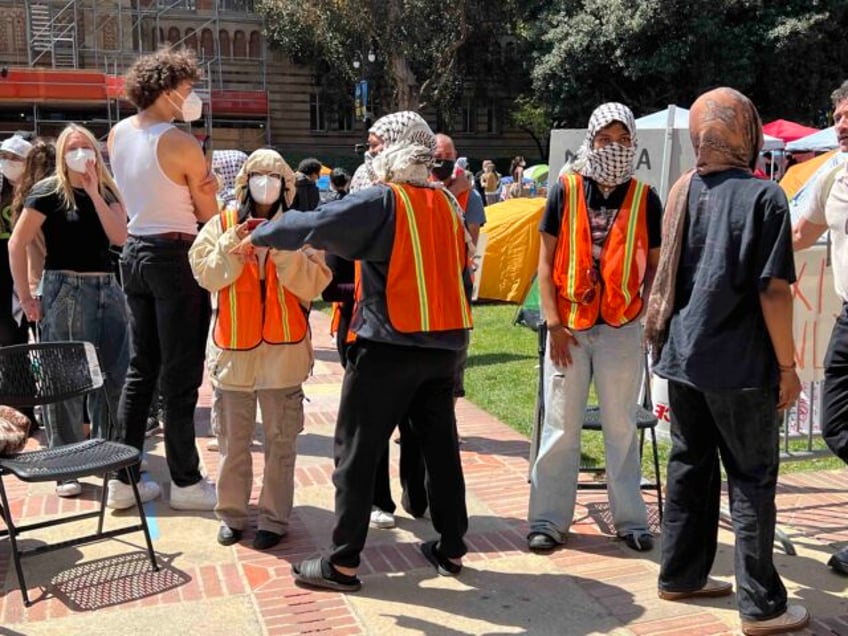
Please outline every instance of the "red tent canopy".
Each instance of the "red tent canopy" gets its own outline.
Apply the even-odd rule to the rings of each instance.
[[[779,119],[763,125],[763,132],[768,135],[779,138],[786,143],[796,140],[819,131],[818,129],[805,126],[788,120]]]

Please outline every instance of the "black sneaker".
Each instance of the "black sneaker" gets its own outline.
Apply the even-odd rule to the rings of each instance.
[[[528,535],[528,547],[531,552],[542,553],[549,552],[557,548],[559,544],[557,542],[553,537],[541,532],[533,532]]]
[[[217,540],[220,545],[225,546],[229,546],[238,542],[242,536],[242,531],[237,529],[231,528],[225,524],[221,524],[218,531]]]
[[[282,535],[280,534],[265,530],[258,530],[255,536],[252,544],[254,549],[261,550],[269,549],[277,545],[282,540]]]
[[[624,541],[627,546],[636,551],[642,552],[651,550],[654,544],[653,537],[649,532],[643,531],[639,531],[635,532],[629,532],[625,534],[618,535],[619,538]]]

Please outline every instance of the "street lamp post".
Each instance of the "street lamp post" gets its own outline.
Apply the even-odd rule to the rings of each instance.
[[[359,52],[355,52],[352,64],[354,69],[358,71],[358,79],[355,89],[355,110],[356,118],[360,119],[364,122],[366,130],[370,127],[370,123],[372,116],[371,108],[369,107],[372,103],[371,93],[365,67],[362,60],[362,56]],[[376,54],[372,48],[369,48],[365,58],[369,64],[373,64],[376,60]]]

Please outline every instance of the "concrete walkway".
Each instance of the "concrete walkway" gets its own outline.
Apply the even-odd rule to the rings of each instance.
[[[313,331],[317,355],[314,375],[307,384],[307,423],[299,441],[296,498],[290,533],[277,549],[262,554],[250,548],[251,531],[239,545],[225,549],[216,543],[217,522],[212,514],[182,513],[167,507],[168,480],[161,432],[148,441],[151,477],[163,485],[163,498],[146,506],[162,571],[151,573],[139,535],[30,558],[24,562],[31,596],[37,603],[24,609],[5,541],[0,541],[0,634],[56,635],[257,634],[432,634],[673,635],[701,636],[739,633],[734,597],[686,603],[661,602],[656,595],[659,549],[637,555],[614,538],[604,492],[580,492],[576,518],[567,547],[547,557],[530,554],[525,548],[527,497],[527,440],[471,404],[461,400],[457,408],[470,520],[466,566],[459,579],[439,578],[420,554],[417,544],[436,536],[429,522],[398,514],[396,530],[370,530],[360,573],[364,582],[361,592],[346,595],[301,589],[293,584],[289,564],[327,549],[333,521],[332,443],[341,376],[325,315],[313,311]],[[805,634],[848,634],[847,578],[836,576],[824,564],[835,546],[848,543],[848,470],[793,475],[782,479],[778,504],[781,523],[795,541],[799,555],[790,557],[778,552],[777,564],[793,600],[807,604],[816,619]],[[81,498],[60,501],[47,483],[29,486],[8,478],[12,509],[27,522],[60,511],[94,509],[100,491],[94,480],[86,481]],[[715,576],[732,581],[732,534],[722,528]],[[207,438],[197,439],[206,471],[215,479],[218,455],[206,449]],[[210,396],[207,386],[202,396],[198,432],[206,434]],[[255,445],[255,498],[258,494],[262,464],[261,445]],[[132,513],[109,513],[108,527],[132,521]],[[25,540],[28,545],[58,535],[44,530]],[[646,493],[654,523],[657,519],[656,500]],[[392,444],[392,471],[397,474],[397,446]],[[401,500],[396,478],[395,501]]]

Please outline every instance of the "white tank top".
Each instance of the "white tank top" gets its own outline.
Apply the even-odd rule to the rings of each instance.
[[[178,232],[195,235],[198,231],[194,205],[188,186],[177,184],[166,175],[158,162],[157,149],[160,137],[174,126],[169,123],[161,123],[138,129],[129,118],[121,121],[114,127],[110,164],[129,217],[128,232],[139,237],[171,232]]]

